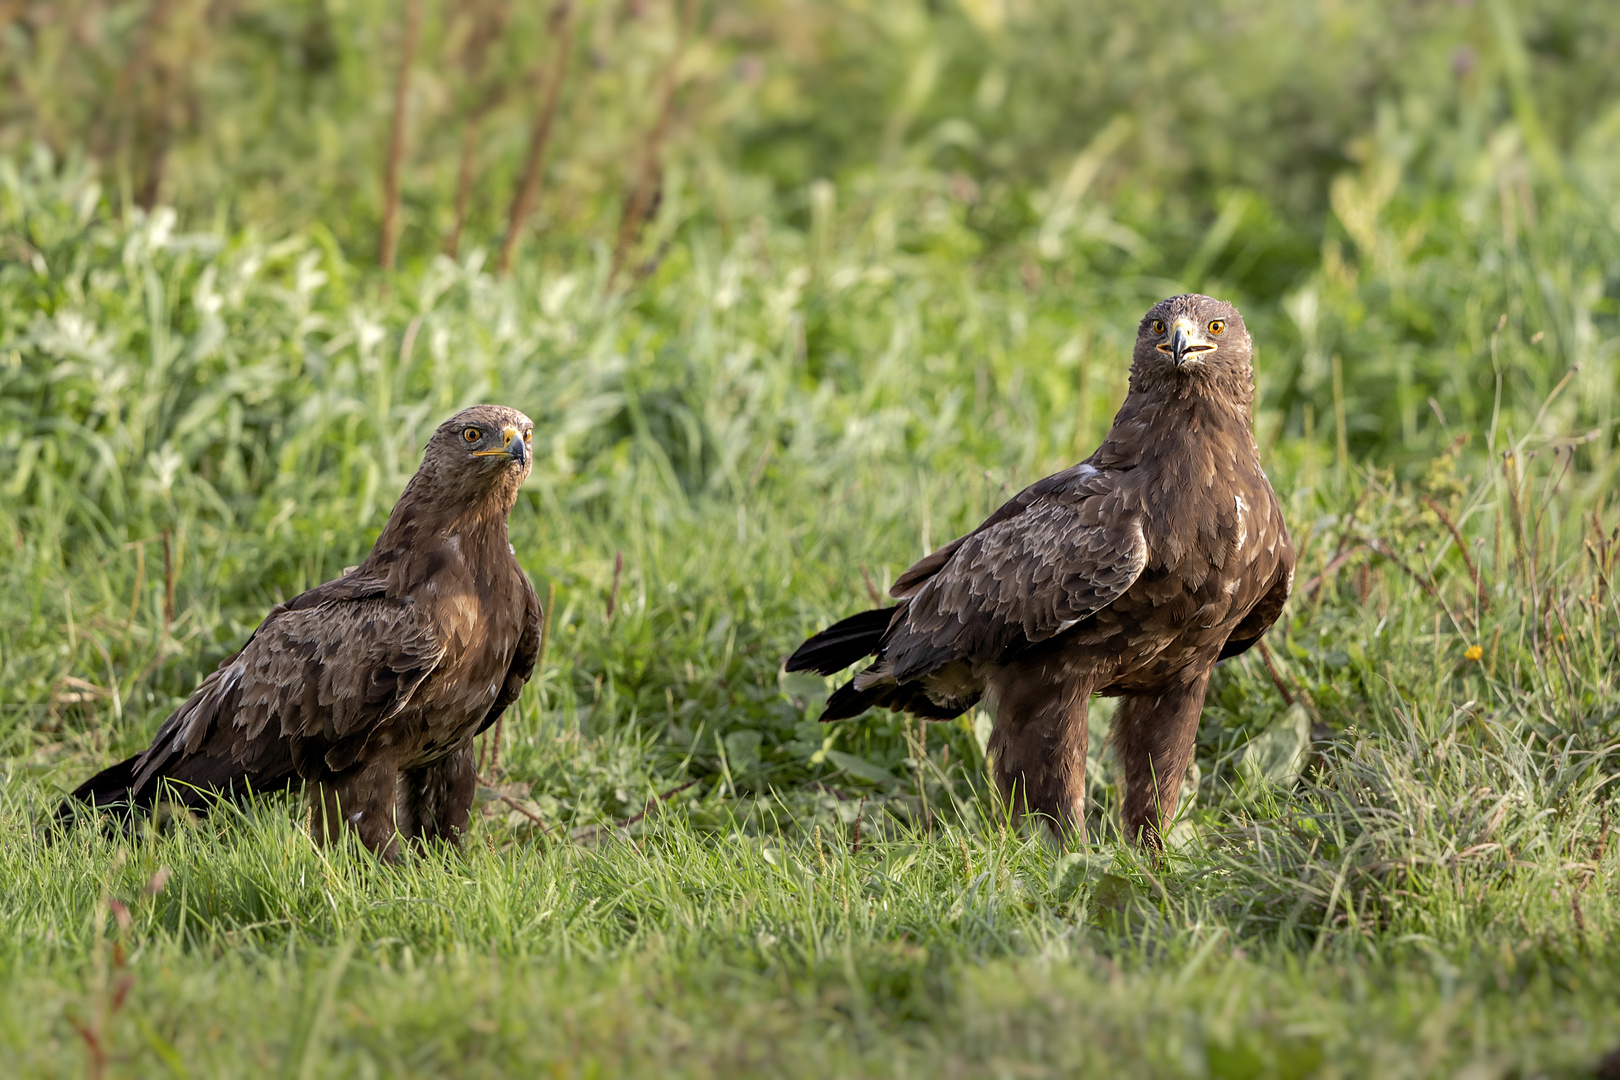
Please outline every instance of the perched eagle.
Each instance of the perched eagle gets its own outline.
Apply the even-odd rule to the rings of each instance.
[[[1161,845],[1160,830],[1175,809],[1214,664],[1251,648],[1279,616],[1292,585],[1294,554],[1278,501],[1260,465],[1252,428],[1252,342],[1236,308],[1203,295],[1165,299],[1147,312],[1138,329],[1127,397],[1101,447],[1087,460],[1020,491],[972,532],[931,553],[899,577],[890,591],[898,605],[854,615],[810,638],[786,661],[786,668],[832,674],[870,655],[876,660],[830,697],[822,719],[832,722],[881,706],[932,719],[951,719],[983,699],[996,713],[989,747],[997,786],[1017,814],[1038,814],[1061,835],[1084,841],[1088,698],[1094,694],[1122,697],[1111,735],[1125,779],[1124,834],[1149,847]]]
[[[330,841],[346,826],[384,859],[397,857],[399,840],[460,839],[475,794],[474,736],[489,727],[517,698],[537,662],[542,608],[508,541],[507,517],[530,470],[533,423],[511,408],[481,404],[461,412],[438,428],[367,559],[338,577],[273,608],[240,651],[225,660],[161,726],[149,749],[88,779],[58,809],[58,821],[70,822],[79,806],[148,808],[160,797],[203,809],[212,798],[283,789],[301,781],[309,787],[312,834]]]

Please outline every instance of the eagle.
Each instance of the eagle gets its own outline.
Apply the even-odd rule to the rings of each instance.
[[[542,607],[508,540],[508,517],[532,464],[533,422],[516,409],[486,404],[465,409],[438,427],[367,558],[338,577],[274,607],[238,652],[224,660],[166,720],[147,749],[87,780],[62,803],[56,819],[65,825],[85,806],[149,809],[161,798],[203,811],[214,799],[305,786],[310,804],[310,830],[317,841],[333,842],[347,829],[386,861],[398,858],[401,839],[423,844],[440,839],[459,844],[477,786],[473,741],[511,706],[534,670],[541,639]]]
[[[898,604],[848,617],[810,638],[787,659],[785,668],[832,675],[870,656],[874,660],[828,698],[822,721],[843,720],[880,706],[937,721],[956,717],[982,700],[995,715],[988,746],[996,787],[1017,817],[1033,816],[1061,841],[1084,842],[1088,702],[1093,694],[1119,697],[1111,738],[1124,777],[1123,834],[1148,849],[1162,849],[1162,830],[1175,810],[1214,664],[1251,648],[1279,617],[1292,587],[1295,555],[1278,500],[1262,469],[1252,428],[1252,341],[1236,308],[1209,296],[1190,294],[1166,298],[1147,311],[1138,328],[1126,398],[1101,446],[1087,459],[1021,490],[972,531],[926,556],[899,577],[889,592]]]

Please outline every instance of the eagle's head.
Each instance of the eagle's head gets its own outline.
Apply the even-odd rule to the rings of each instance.
[[[1148,382],[1184,384],[1237,381],[1245,384],[1252,379],[1252,342],[1239,312],[1229,303],[1201,294],[1185,294],[1164,299],[1148,311],[1140,323],[1133,359],[1134,372]]]
[[[440,547],[423,539],[429,536],[458,538],[467,535],[498,538],[500,547],[510,550],[505,529],[520,488],[531,472],[534,423],[520,411],[504,406],[481,404],[462,410],[439,426],[428,440],[421,466],[405,487],[365,564],[369,572],[384,573],[383,564],[399,563],[389,574],[431,571],[409,561],[412,554],[437,552]]]
[[[424,459],[423,471],[431,469],[442,483],[447,481],[460,490],[472,493],[499,491],[513,496],[531,471],[534,423],[523,413],[505,406],[480,404],[461,411],[441,425],[429,440]]]

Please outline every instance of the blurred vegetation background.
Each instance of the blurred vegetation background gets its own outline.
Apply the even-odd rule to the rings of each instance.
[[[1444,443],[1430,397],[1447,419],[1474,426],[1489,418],[1495,383],[1484,340],[1502,313],[1513,342],[1548,336],[1497,357],[1511,399],[1540,398],[1571,364],[1582,364],[1578,406],[1593,423],[1613,423],[1612,337],[1620,135],[1620,19],[1605,4],[1226,0],[1205,5],[967,0],[927,3],[646,1],[540,4],[499,0],[256,2],[252,0],[12,3],[0,50],[5,87],[0,144],[19,163],[48,148],[47,172],[80,170],[103,190],[77,213],[126,221],[161,204],[178,212],[177,228],[244,240],[304,237],[323,248],[333,284],[391,261],[425,274],[441,252],[474,269],[519,260],[527,298],[544,279],[606,261],[615,286],[684,272],[694,242],[728,253],[762,236],[808,270],[804,349],[811,373],[859,370],[827,308],[840,262],[927,274],[941,263],[981,281],[1019,282],[1072,331],[1118,335],[1142,299],[1185,288],[1231,296],[1262,323],[1266,400],[1286,434],[1332,433],[1337,407],[1353,458],[1412,459]],[[62,236],[32,236],[13,184],[13,240],[43,250]],[[526,213],[512,212],[530,172]]]

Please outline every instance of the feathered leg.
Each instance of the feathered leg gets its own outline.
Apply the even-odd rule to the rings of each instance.
[[[997,673],[988,691],[996,713],[988,748],[993,761],[993,775],[1003,798],[1009,802],[1016,817],[1034,814],[1064,843],[1084,844],[1086,837],[1085,812],[1085,774],[1088,734],[1087,711],[1090,686],[1063,675],[1054,664],[1011,664]]]
[[[1189,682],[1169,687],[1157,693],[1125,696],[1115,716],[1112,736],[1125,779],[1123,822],[1126,837],[1150,849],[1162,849],[1162,828],[1175,813],[1185,771],[1191,760],[1209,678],[1207,670]]]
[[[465,746],[437,762],[422,768],[405,772],[402,778],[402,796],[414,829],[408,835],[424,844],[442,839],[459,846],[466,830],[476,791],[476,761],[470,739]]]
[[[320,781],[311,791],[311,834],[318,842],[335,843],[345,829],[354,831],[365,845],[385,861],[394,861],[398,855],[398,837],[413,833],[413,824],[408,817],[408,809],[398,797],[400,774],[392,763],[384,760],[357,767]]]

